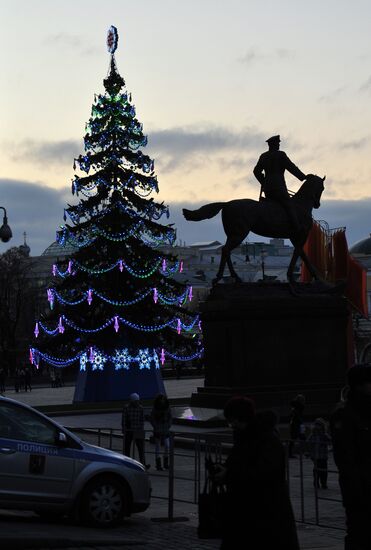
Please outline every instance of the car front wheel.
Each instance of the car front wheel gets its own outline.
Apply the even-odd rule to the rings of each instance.
[[[85,489],[82,496],[80,511],[82,521],[96,527],[110,527],[118,524],[125,517],[127,501],[124,488],[118,480],[108,476],[104,476],[90,482]]]

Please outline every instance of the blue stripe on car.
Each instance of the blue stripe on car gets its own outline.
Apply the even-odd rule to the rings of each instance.
[[[30,453],[44,454],[52,456],[58,456],[76,459],[81,459],[89,461],[93,461],[123,465],[128,468],[139,471],[143,471],[143,468],[130,461],[126,461],[124,456],[121,458],[117,458],[113,456],[108,456],[102,453],[95,453],[90,451],[64,448],[60,448],[50,445],[41,444],[32,442],[26,442],[23,440],[0,438],[0,445],[5,445],[19,452]]]

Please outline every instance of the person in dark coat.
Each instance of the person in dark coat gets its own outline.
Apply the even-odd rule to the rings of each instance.
[[[158,470],[169,469],[170,429],[172,422],[172,412],[168,398],[162,394],[158,394],[154,401],[149,420],[153,428],[153,435],[155,446],[156,468]],[[161,462],[161,446],[164,446],[163,461],[163,468]]]
[[[296,442],[300,441],[305,439],[305,430],[304,419],[303,415],[305,406],[305,395],[299,394],[290,402],[289,430],[290,429],[289,456],[291,458],[295,458],[294,449]]]
[[[24,373],[25,371],[24,380],[24,388],[27,393],[27,390],[32,391],[31,382],[32,378],[31,367],[29,366],[24,366]]]
[[[276,430],[276,417],[272,410],[255,414],[253,401],[245,397],[234,397],[225,404],[224,414],[234,433],[234,445],[224,465],[216,465],[215,481],[226,486],[225,522],[223,526],[221,550],[265,549],[282,548],[286,550],[298,550],[299,548],[294,518],[285,477],[285,452]]]
[[[345,537],[345,550],[371,550],[371,531],[370,527],[371,509],[371,364],[353,366],[348,372],[348,378],[349,390],[346,401],[333,412],[330,419],[330,426],[332,438],[334,459],[339,471],[339,482],[346,515],[347,533]]]

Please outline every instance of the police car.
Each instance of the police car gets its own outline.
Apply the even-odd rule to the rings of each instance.
[[[115,452],[85,443],[75,435],[35,409],[11,399],[0,397],[0,508],[24,510],[32,510],[45,517],[69,514],[81,522],[96,526],[109,527],[115,525],[128,515],[146,510],[150,503],[150,482],[144,466],[139,462]]]

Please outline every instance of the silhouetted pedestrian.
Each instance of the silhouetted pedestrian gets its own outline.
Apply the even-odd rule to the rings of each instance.
[[[325,420],[321,418],[317,418],[313,424],[311,433],[307,439],[309,456],[313,462],[313,484],[318,488],[327,489],[328,465],[328,451],[331,439],[327,432],[327,428]]]
[[[170,429],[172,422],[172,414],[168,398],[162,394],[156,395],[150,415],[150,422],[153,428],[153,434],[155,446],[156,468],[158,470],[162,470],[161,457],[161,446],[164,446],[163,459],[163,467],[168,470],[169,466],[169,458],[170,436]]]
[[[295,457],[294,450],[296,443],[305,439],[305,430],[304,419],[303,415],[305,406],[305,395],[299,394],[290,402],[290,411],[289,424],[290,432],[289,453],[289,457],[293,458]]]
[[[54,388],[56,387],[56,373],[54,369],[55,368],[51,368],[50,371],[50,375],[51,387]]]
[[[332,436],[334,459],[339,471],[339,482],[346,514],[347,533],[345,539],[345,550],[371,550],[371,531],[370,527],[371,509],[371,366],[362,364],[352,367],[348,372],[349,391],[345,403],[333,412],[330,423]]]
[[[130,396],[130,400],[128,405],[124,407],[122,414],[122,431],[124,439],[124,454],[130,457],[131,445],[133,441],[137,448],[139,456],[139,461],[147,467],[147,469],[151,466],[145,463],[145,454],[144,445],[145,441],[144,422],[144,410],[140,402],[140,396],[136,393],[132,393]]]
[[[14,378],[14,388],[16,393],[18,393],[21,388],[21,376],[20,369],[18,368],[15,369]]]
[[[57,369],[55,373],[55,387],[61,387],[63,386],[63,382],[62,378],[61,369]]]
[[[255,414],[253,401],[245,397],[234,397],[226,403],[224,410],[225,417],[233,429],[234,445],[224,465],[215,464],[216,474],[215,481],[226,485],[226,498],[221,550],[274,549],[299,550],[295,523],[285,477],[285,452],[276,430],[276,415],[270,411]]]
[[[19,389],[21,390],[25,388],[25,370],[23,365],[21,365],[18,372],[19,372],[18,376],[19,382]]]
[[[24,370],[25,373],[24,378],[24,388],[27,393],[28,389],[30,391],[32,391],[31,382],[32,378],[31,367],[25,367]]]

